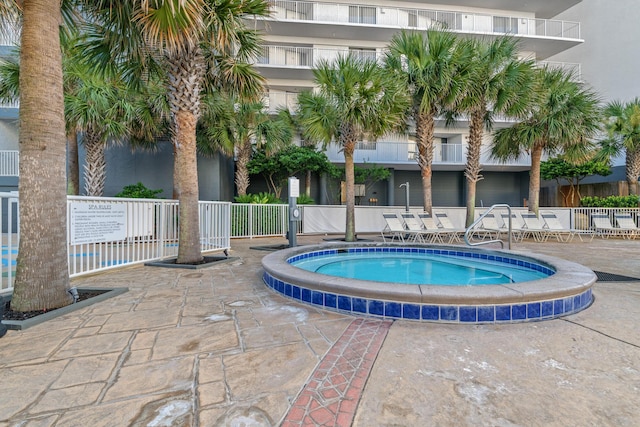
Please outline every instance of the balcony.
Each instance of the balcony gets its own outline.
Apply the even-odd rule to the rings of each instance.
[[[297,98],[298,94],[290,92],[277,92],[271,91],[264,94],[262,99],[267,108],[267,112],[272,113],[277,113],[281,109],[287,109],[293,114],[297,108]]]
[[[547,61],[540,61],[536,63],[540,67],[547,66],[551,68],[559,68],[573,73],[573,74],[577,79],[581,79],[581,63],[575,63]]]
[[[357,163],[374,163],[380,165],[399,167],[406,166],[413,166],[417,169],[417,148],[415,142],[362,142],[357,144],[353,159]],[[432,164],[435,170],[463,170],[466,162],[466,146],[459,144],[436,144],[434,151],[434,159]],[[480,162],[484,170],[501,170],[507,168],[513,171],[528,170],[530,166],[530,156],[524,155],[517,159],[506,162],[500,162],[491,158],[489,147],[483,147]],[[332,144],[327,147],[326,153],[330,161],[336,163],[344,163],[344,156],[339,146]]]
[[[424,30],[437,26],[441,26],[455,32],[474,35],[500,35],[509,34],[522,38],[524,50],[536,52],[538,58],[544,58],[562,51],[582,42],[581,35],[581,27],[579,22],[516,16],[498,15],[431,9],[391,7],[370,5],[276,0],[272,2],[273,15],[269,19],[269,33],[289,36],[358,40],[387,41],[400,28]]]
[[[347,46],[343,48],[332,48],[289,45],[261,45],[259,54],[254,60],[254,65],[260,68],[265,77],[282,78],[287,69],[291,74],[290,78],[312,78],[308,71],[316,67],[321,60],[332,61],[342,55],[355,55],[363,59],[369,59],[382,62],[387,51],[387,48],[373,49],[352,48]],[[574,72],[579,79],[581,74],[581,63],[575,63],[544,61],[537,61],[539,67],[546,66],[565,69]],[[295,70],[300,70],[297,75]]]
[[[265,78],[284,79],[294,79],[313,80],[312,69],[317,67],[321,60],[331,62],[340,56],[344,56],[348,54],[354,55],[364,59],[371,59],[381,61],[384,57],[384,49],[356,49],[348,47],[340,48],[330,47],[332,48],[288,45],[264,45],[260,47],[260,52],[254,60],[254,65],[259,68]]]

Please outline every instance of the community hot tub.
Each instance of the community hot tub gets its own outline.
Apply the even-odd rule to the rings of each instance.
[[[289,298],[321,308],[359,315],[433,322],[462,323],[502,323],[546,320],[578,312],[589,306],[592,301],[592,286],[597,276],[584,266],[557,258],[540,255],[533,256],[511,251],[487,250],[455,246],[394,245],[375,243],[333,243],[322,245],[291,248],[269,254],[263,258],[264,282],[272,289]],[[312,260],[312,269],[323,271],[321,259],[326,258],[332,263],[336,262],[335,256],[342,254],[353,259],[353,254],[380,260],[406,254],[408,259],[422,254],[426,258],[441,257],[461,266],[485,264],[490,266],[489,271],[498,272],[514,267],[533,272],[532,280],[515,282],[502,278],[494,283],[486,280],[476,284],[456,283],[435,285],[431,283],[409,284],[341,277],[304,270],[295,266],[297,262],[307,263]]]

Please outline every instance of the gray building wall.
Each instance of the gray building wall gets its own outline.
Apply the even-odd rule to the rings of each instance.
[[[638,25],[640,21],[640,3],[636,0],[583,0],[583,1],[559,15],[556,19],[576,20],[581,22],[581,32],[584,43],[552,57],[548,60],[555,61],[581,63],[582,78],[601,94],[605,102],[614,99],[628,101],[640,95],[640,80],[637,75],[640,68],[640,29]]]
[[[173,197],[173,151],[170,142],[160,142],[156,151],[133,150],[127,145],[108,147],[105,154],[107,166],[104,195],[108,197],[113,196],[121,191],[123,187],[140,182],[150,189],[160,189],[164,191],[158,196],[168,199]],[[209,158],[198,155],[199,200],[231,201],[233,197],[233,160],[220,155]],[[82,171],[85,155],[84,147],[79,144],[80,180],[81,195],[83,193],[84,183]]]
[[[512,206],[522,206],[524,198],[528,198],[529,172],[483,172],[484,179],[478,182],[476,188],[476,205],[485,207],[493,204],[506,203]],[[455,207],[466,206],[466,180],[462,171],[450,172],[438,171],[433,173],[432,180],[432,199],[433,206],[444,207]],[[409,199],[411,206],[423,206],[422,183],[420,173],[416,171],[406,171],[396,170],[393,177],[394,185],[392,200],[392,204],[396,206],[404,206],[406,202],[406,188],[399,185],[409,182]],[[378,196],[379,204],[385,204],[383,199]],[[369,194],[365,197],[368,201]]]

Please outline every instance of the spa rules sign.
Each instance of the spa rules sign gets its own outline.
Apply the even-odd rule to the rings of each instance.
[[[70,236],[71,244],[79,244],[105,242],[123,240],[126,238],[126,224],[127,208],[125,204],[89,203],[73,203],[71,206],[70,225]]]

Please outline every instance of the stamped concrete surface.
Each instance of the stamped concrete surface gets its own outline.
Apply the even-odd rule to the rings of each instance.
[[[260,260],[267,252],[250,248],[287,242],[282,238],[232,241],[231,254],[239,260],[196,271],[142,266],[132,267],[73,280],[74,286],[129,287],[129,292],[23,331],[10,331],[0,341],[0,426],[232,426],[339,425],[344,419],[356,426],[484,425],[489,426],[637,426],[640,412],[640,282],[597,282],[594,289],[595,303],[585,311],[560,319],[526,324],[469,326],[395,321],[385,331],[384,342],[364,358],[373,362],[353,375],[364,380],[359,393],[346,395],[355,412],[352,417],[313,419],[292,416],[311,385],[331,359],[349,331],[355,318],[294,303],[272,292],[262,284]],[[525,242],[514,245],[514,249],[542,253],[576,261],[596,270],[640,278],[640,240],[596,239],[592,242],[554,243]],[[341,397],[333,395],[331,400],[317,399],[318,405],[339,405]],[[298,237],[298,244],[319,243],[323,237]]]

